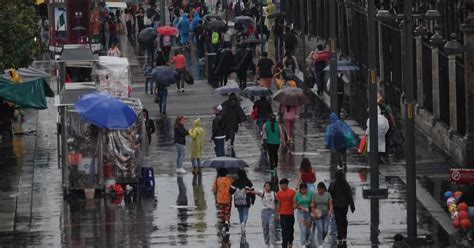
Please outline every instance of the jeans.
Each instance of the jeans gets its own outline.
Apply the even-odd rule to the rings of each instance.
[[[347,238],[347,234],[348,222],[347,220],[348,206],[342,207],[338,207],[334,206],[334,212],[337,229],[337,239],[340,240],[345,239]]]
[[[176,162],[177,166],[178,169],[183,167],[183,164],[185,156],[185,146],[181,144],[175,143],[176,146],[177,156]]]
[[[301,246],[309,244],[311,232],[311,216],[309,211],[303,212],[304,211],[297,209],[297,214],[298,222],[300,230],[300,242]]]
[[[218,139],[215,138],[214,141],[214,145],[215,145],[214,149],[216,156],[217,157],[221,157],[225,156],[225,140],[224,138]]]
[[[240,224],[246,224],[248,219],[248,217],[249,207],[237,207],[237,211],[238,210]]]
[[[151,93],[153,89],[153,83],[151,78],[146,78],[145,85],[145,93],[149,93],[149,92]]]
[[[275,211],[274,209],[264,208],[261,212],[261,216],[262,226],[265,244],[268,245],[275,242],[275,219],[274,221],[275,215]]]
[[[330,236],[332,240],[336,240],[337,238],[337,228],[334,213],[332,217],[330,217],[329,222],[329,236]]]
[[[328,213],[321,215],[321,217],[320,219],[316,219],[315,222],[317,230],[317,234],[318,242],[319,245],[323,245],[324,240],[328,233],[329,224],[329,220],[330,218]]]
[[[167,101],[168,92],[166,91],[159,91],[158,90],[157,95],[160,99],[159,106],[160,113],[166,113]]]
[[[282,248],[287,248],[288,244],[292,244],[294,239],[294,224],[295,220],[294,215],[280,215],[280,220],[282,231]]]
[[[193,168],[200,168],[201,166],[201,159],[199,158],[192,158],[191,160]]]
[[[279,61],[282,56],[283,50],[283,36],[275,35],[274,38],[275,56],[275,61]]]
[[[266,147],[268,152],[269,158],[270,167],[272,170],[276,168],[278,165],[278,158],[279,144],[268,144],[267,142]]]

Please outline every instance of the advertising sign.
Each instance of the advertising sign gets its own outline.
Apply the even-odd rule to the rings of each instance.
[[[68,44],[85,44],[89,42],[90,18],[90,0],[83,0],[79,1],[75,0],[67,0],[68,12]]]

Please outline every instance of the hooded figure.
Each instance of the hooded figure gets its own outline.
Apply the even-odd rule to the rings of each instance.
[[[226,140],[231,140],[231,148],[234,144],[235,134],[237,133],[239,124],[246,120],[245,114],[240,105],[237,98],[236,93],[229,94],[229,100],[225,101],[222,105],[223,109],[222,114],[222,118],[226,134]]]
[[[193,160],[195,158],[200,159],[201,158],[203,154],[204,142],[204,138],[205,134],[204,130],[201,126],[201,120],[202,119],[198,118],[193,122],[193,126],[189,132],[189,136],[192,138],[192,142],[191,157]]]
[[[386,152],[385,135],[387,132],[389,128],[389,124],[387,118],[386,118],[381,114],[381,110],[379,106],[377,106],[377,110],[378,130],[378,152]],[[367,125],[366,134],[369,135],[367,147],[367,151],[370,152],[370,133],[369,128],[370,118],[368,118],[367,121]]]
[[[327,146],[331,149],[336,151],[346,149],[346,143],[345,145],[344,135],[342,127],[343,123],[335,113],[331,113],[330,116],[330,123],[331,123],[326,129],[325,138],[325,142]]]
[[[181,44],[186,44],[188,41],[190,29],[190,25],[187,12],[186,14],[185,12],[181,17],[177,25],[177,29],[179,30],[180,35],[181,39],[180,37]]]
[[[197,12],[195,13],[190,25],[190,31],[193,32],[194,32],[196,27],[198,24],[200,20],[202,20],[198,13]]]

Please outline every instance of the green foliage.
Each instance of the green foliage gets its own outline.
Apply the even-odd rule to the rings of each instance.
[[[38,33],[37,21],[38,21],[36,12],[33,6],[29,4],[22,3],[22,1],[5,1],[0,10],[0,20],[2,20],[2,24],[0,26],[0,70],[2,71],[9,68],[16,68],[27,67],[41,51],[42,47],[39,39],[34,40]]]

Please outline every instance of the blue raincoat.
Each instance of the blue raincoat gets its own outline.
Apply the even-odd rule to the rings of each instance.
[[[196,27],[198,24],[200,20],[202,20],[198,13],[195,13],[193,18],[191,22],[190,29],[191,32],[194,32]]]
[[[187,43],[189,39],[190,25],[189,21],[188,16],[185,12],[181,17],[177,25],[177,29],[179,30],[180,34],[180,38],[181,44],[183,44]]]
[[[353,133],[351,128],[334,113],[331,113],[330,118],[331,123],[326,129],[325,138],[325,142],[328,147],[333,150],[341,150],[354,147],[356,146],[356,141]]]

